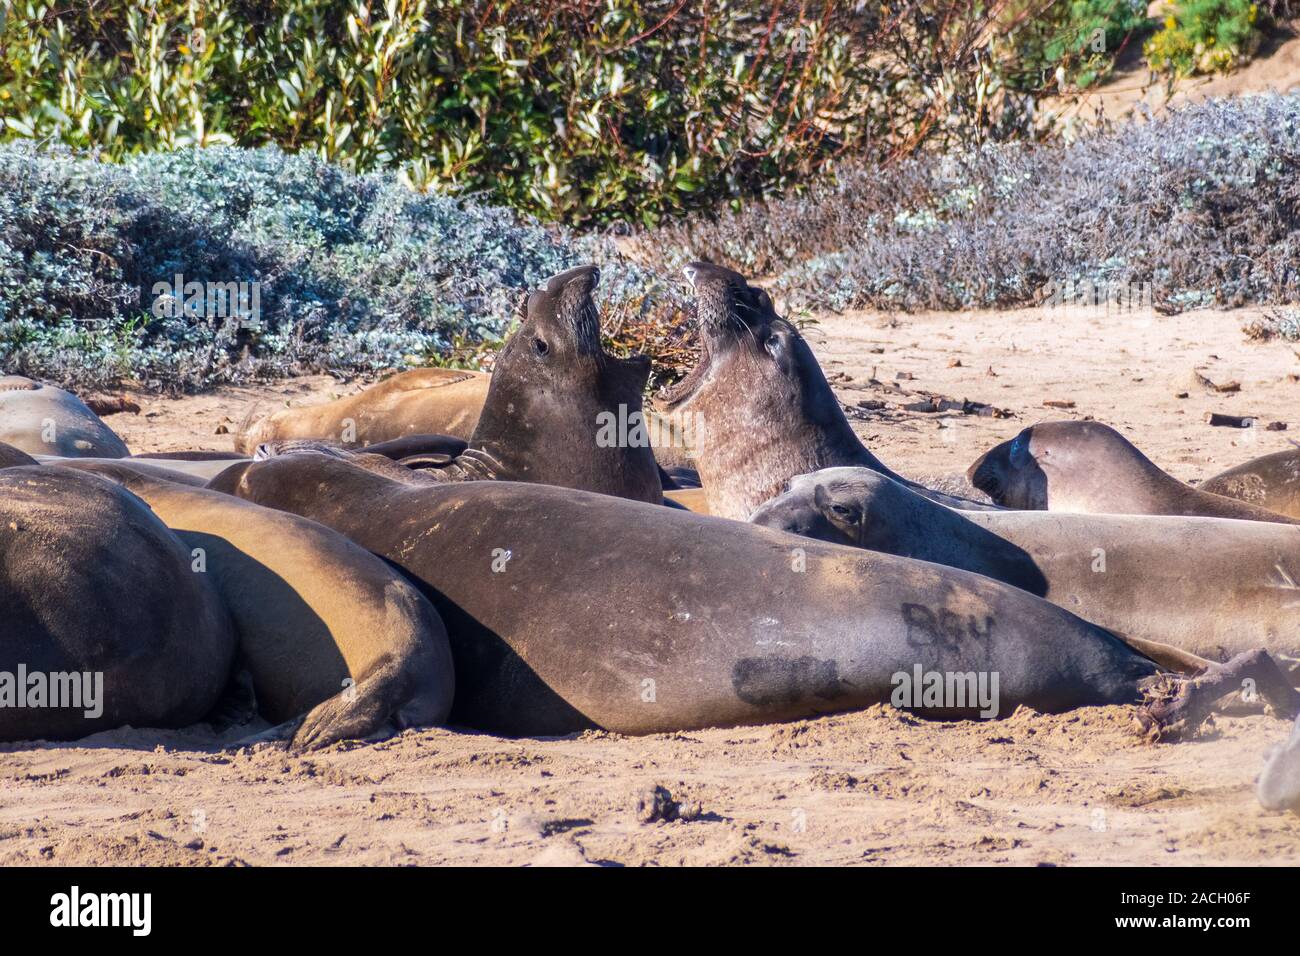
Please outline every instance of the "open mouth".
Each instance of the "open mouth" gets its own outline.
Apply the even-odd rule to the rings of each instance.
[[[698,360],[684,378],[661,393],[661,403],[670,408],[683,402],[693,395],[707,377],[717,354],[744,335],[752,334],[743,314],[751,310],[737,293],[735,284],[745,282],[739,275],[702,261],[682,268],[695,293],[695,323],[699,333],[700,351]]]

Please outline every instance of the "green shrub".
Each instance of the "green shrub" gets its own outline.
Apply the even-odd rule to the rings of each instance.
[[[1180,75],[1229,71],[1249,59],[1258,46],[1260,35],[1256,27],[1259,7],[1249,0],[1185,0],[1176,5],[1159,30],[1146,42],[1145,51],[1150,65],[1156,70],[1170,70]]]
[[[416,188],[489,195],[490,201],[570,224],[626,220],[640,223],[788,188],[815,176],[847,152],[872,155],[1003,138],[1023,133],[1031,114],[1023,87],[1007,95],[1020,52],[997,39],[1003,3],[973,4],[965,0],[716,0],[685,4],[671,0],[209,0],[99,0],[79,3],[7,0],[0,9],[0,108],[5,134],[101,151],[114,161],[139,152],[203,145],[278,146],[310,153],[358,172],[392,168]],[[1052,0],[1019,0],[1020,20],[1037,16]]]
[[[1044,61],[1053,69],[1060,69],[1067,81],[1078,87],[1088,87],[1108,74],[1118,51],[1148,25],[1145,0],[1071,0],[1067,3],[1059,3],[1053,8],[1061,17],[1043,46]]]

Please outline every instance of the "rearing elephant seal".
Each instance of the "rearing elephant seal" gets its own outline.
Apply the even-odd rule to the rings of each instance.
[[[241,664],[251,673],[259,712],[276,724],[307,715],[291,740],[295,748],[322,747],[341,739],[367,737],[391,724],[399,728],[442,724],[450,709],[454,685],[450,652],[442,620],[421,593],[381,560],[330,529],[296,516],[265,508],[217,492],[185,486],[147,475],[126,464],[86,463],[81,467],[113,479],[144,501],[203,562],[203,569],[229,608],[238,635]]]
[[[638,420],[650,367],[646,357],[623,359],[607,354],[601,346],[599,316],[591,295],[600,277],[595,266],[583,266],[551,278],[544,289],[532,292],[526,300],[524,321],[499,354],[484,408],[467,447],[447,465],[423,473],[436,481],[449,482],[493,479],[548,484],[657,503],[663,500],[659,469],[647,440],[619,425]],[[258,446],[258,457],[270,457],[285,446],[273,441]]]
[[[795,478],[788,492],[759,508],[751,518],[754,523],[829,541],[966,569],[1013,585],[1040,596],[1114,632],[1163,663],[1175,663],[1150,642],[1178,648],[1204,659],[1219,661],[1262,646],[1287,669],[1300,673],[1300,628],[1296,627],[1300,583],[1300,530],[1279,524],[1211,518],[1015,511],[959,512],[941,506],[868,469],[838,467]]]
[[[192,572],[190,552],[139,499],[100,477],[59,467],[21,466],[0,470],[0,740],[73,739],[119,726],[179,728],[202,720],[212,711],[230,680],[236,641],[229,616],[209,579]]]
[[[1198,487],[1201,491],[1240,500],[1294,518],[1300,518],[1300,449],[1289,449],[1261,457],[1227,470],[1201,483]]]
[[[458,679],[452,722],[504,734],[566,734],[595,726],[632,734],[791,719],[858,708],[893,699],[899,678],[922,672],[988,678],[1003,716],[1020,703],[1051,712],[1082,705],[1139,700],[1139,681],[1157,672],[1156,665],[1101,629],[1023,591],[964,571],[821,543],[737,522],[557,487],[501,482],[418,485],[395,482],[337,458],[304,452],[231,467],[213,483],[220,490],[321,521],[403,568],[431,597],[448,626]],[[971,716],[982,711],[966,696],[913,704],[934,715]]]
[[[95,457],[120,458],[130,454],[125,444],[91,409],[70,392],[20,376],[0,376],[0,441],[33,455],[53,455],[63,457]]]
[[[1115,429],[1095,421],[1056,421],[1035,424],[985,453],[971,465],[967,475],[973,485],[1001,505],[1016,509],[1092,513],[1201,516],[1296,524],[1300,521],[1244,502],[1192,488],[1164,472]]]
[[[792,324],[777,316],[769,295],[761,289],[749,286],[741,274],[699,261],[684,269],[696,292],[702,358],[685,379],[667,393],[662,408],[685,426],[697,454],[696,461],[710,514],[744,521],[758,506],[780,493],[794,476],[828,467],[855,466],[872,468],[952,507],[976,509],[989,506],[925,489],[892,472],[864,446],[853,431],[809,346]]]
[[[329,438],[350,446],[363,446],[416,434],[436,433],[467,439],[473,434],[489,389],[490,376],[485,372],[436,368],[426,368],[401,372],[359,393],[319,405],[285,409],[261,419],[236,437],[235,450],[250,456],[260,443],[278,439]]]

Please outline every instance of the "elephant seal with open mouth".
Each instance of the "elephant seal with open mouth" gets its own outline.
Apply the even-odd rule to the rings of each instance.
[[[692,442],[710,514],[744,521],[761,503],[779,494],[796,475],[836,466],[865,466],[907,484],[919,492],[954,507],[978,509],[989,506],[926,489],[896,474],[864,447],[853,431],[809,346],[793,325],[778,316],[766,291],[749,285],[741,274],[701,261],[684,268],[695,290],[702,356],[692,371],[666,394],[662,410],[684,424]]]
[[[1089,421],[1056,421],[1035,424],[985,453],[970,466],[967,476],[973,485],[1001,505],[1015,509],[1091,513],[1201,516],[1296,524],[1300,521],[1258,506],[1193,488],[1164,472],[1116,430],[1102,423]]]
[[[20,376],[0,376],[0,441],[32,455],[121,458],[130,454],[126,445],[88,406],[70,392]]]
[[[503,734],[564,734],[594,727],[635,734],[801,718],[890,701],[900,673],[997,675],[1000,714],[1022,703],[1044,711],[1141,700],[1140,682],[1158,673],[1158,666],[1107,632],[1029,593],[966,571],[814,541],[737,522],[560,488],[504,482],[415,485],[393,481],[335,457],[303,452],[232,467],[213,483],[219,490],[320,521],[404,569],[430,596],[448,626],[458,682],[451,722]],[[928,711],[937,716],[972,716],[978,709],[953,705]]]
[[[785,493],[760,507],[750,519],[756,524],[832,542],[939,563],[989,576],[1043,597],[1134,642],[1140,650],[1171,666],[1177,662],[1150,642],[1171,646],[1204,659],[1221,661],[1261,646],[1292,673],[1300,673],[1300,629],[1296,625],[1300,588],[1300,530],[1279,524],[1196,517],[1025,512],[958,512],[929,501],[888,478],[865,468],[836,468],[797,477]]]

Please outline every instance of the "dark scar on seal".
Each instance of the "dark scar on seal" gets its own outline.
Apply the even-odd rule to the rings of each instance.
[[[977,617],[969,614],[964,621],[962,616],[946,608],[936,611],[923,605],[911,603],[902,603],[900,610],[907,628],[905,641],[912,647],[932,647],[955,649],[969,640],[984,645],[986,649],[991,646],[995,621],[992,615],[986,615],[982,627]]]
[[[841,696],[848,691],[839,676],[836,662],[807,656],[792,659],[772,655],[770,656],[742,658],[733,666],[732,679],[733,689],[739,699],[754,706],[765,706],[796,703],[812,697],[827,700]]]

